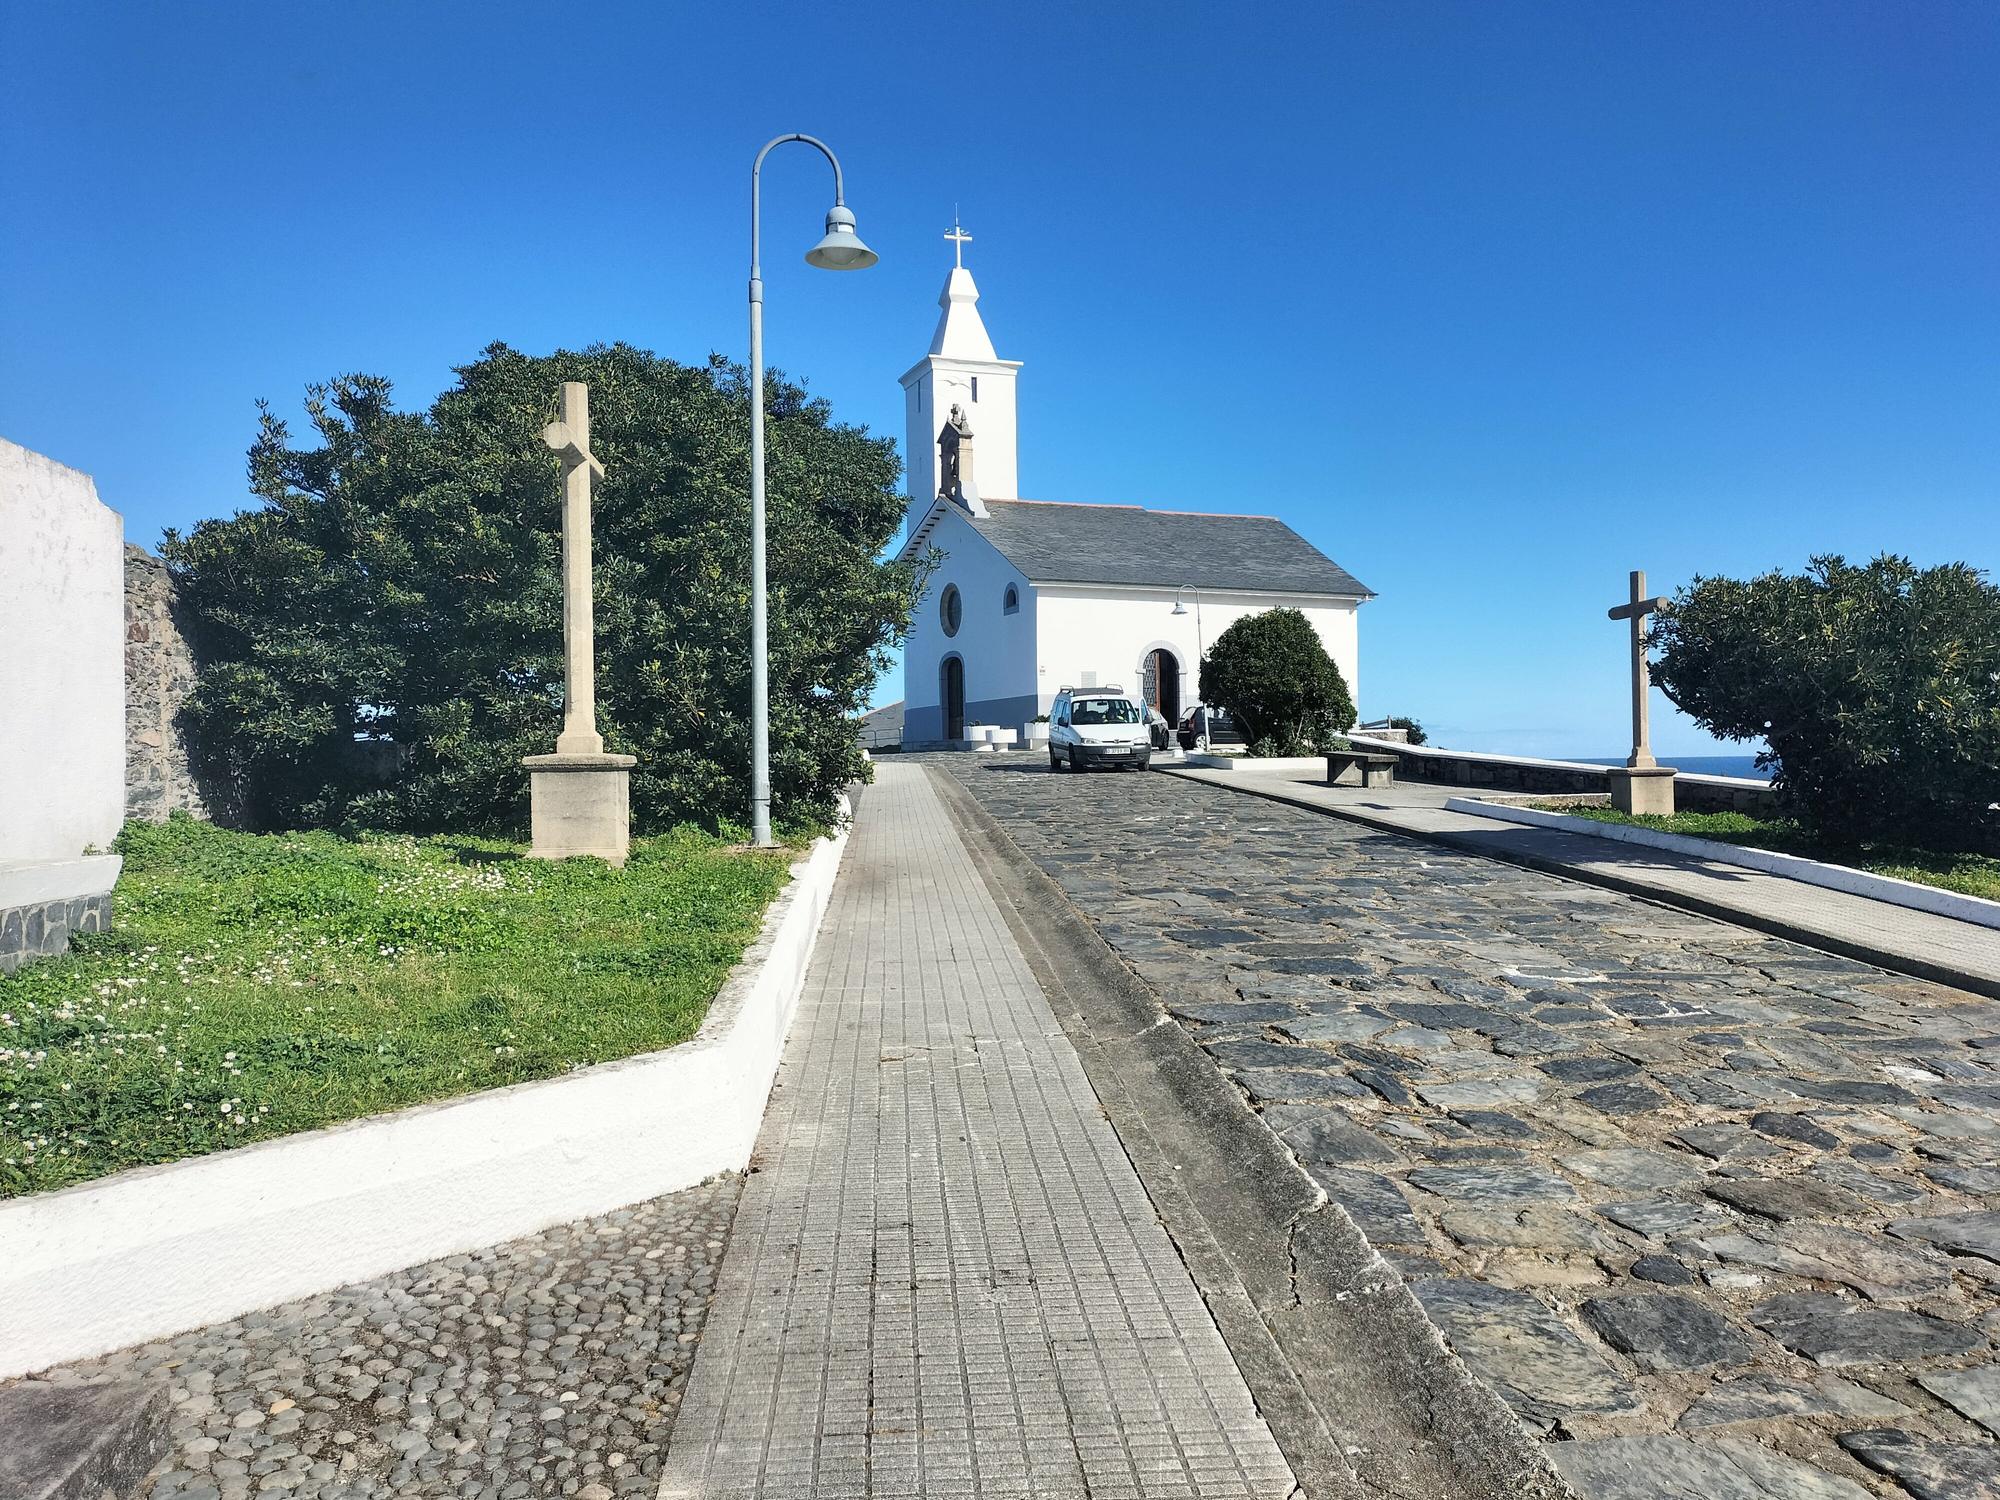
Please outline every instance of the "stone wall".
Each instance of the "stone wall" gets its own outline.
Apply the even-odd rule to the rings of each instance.
[[[64,899],[59,899],[0,910],[0,974],[12,974],[23,963],[35,958],[55,956],[66,952],[71,934],[107,931],[111,927],[112,895],[105,893]]]
[[[151,821],[164,821],[172,810],[182,809],[199,818],[211,814],[192,771],[186,741],[175,720],[194,683],[195,661],[177,621],[173,586],[163,563],[140,547],[129,545],[125,548],[124,647],[126,698],[126,816]]]

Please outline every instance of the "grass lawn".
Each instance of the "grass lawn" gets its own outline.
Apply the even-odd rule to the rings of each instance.
[[[1608,822],[1642,826],[1668,832],[1798,855],[1992,900],[2000,900],[2000,859],[1981,855],[1942,853],[1907,848],[1868,846],[1858,849],[1835,849],[1813,842],[1796,823],[1786,820],[1766,820],[1735,812],[1682,812],[1669,817],[1626,814],[1605,806],[1536,803],[1540,809]]]
[[[624,871],[590,861],[528,861],[521,846],[481,839],[238,834],[181,817],[164,825],[130,824],[117,843],[127,862],[115,893],[115,932],[76,938],[71,955],[28,965],[0,982],[0,1198],[56,1188],[133,1166],[166,1162],[434,1099],[535,1079],[688,1039],[783,883],[793,851],[749,852],[691,830],[637,841]]]

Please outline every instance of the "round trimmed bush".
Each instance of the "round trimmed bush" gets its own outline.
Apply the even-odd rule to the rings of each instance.
[[[1200,668],[1200,691],[1203,701],[1229,711],[1255,755],[1294,755],[1324,752],[1338,735],[1354,723],[1355,711],[1347,683],[1302,611],[1285,607],[1238,619],[1215,640]]]

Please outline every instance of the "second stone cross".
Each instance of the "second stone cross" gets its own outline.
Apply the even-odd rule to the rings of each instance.
[[[562,417],[544,430],[544,442],[561,460],[563,471],[562,535],[565,715],[555,754],[526,757],[522,763],[530,770],[534,858],[596,856],[622,866],[629,852],[629,773],[636,757],[605,753],[595,718],[591,482],[605,471],[591,450],[587,384],[567,381],[562,386]]]

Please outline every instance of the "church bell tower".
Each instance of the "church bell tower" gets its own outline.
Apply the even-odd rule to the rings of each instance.
[[[939,301],[941,314],[927,354],[901,377],[906,399],[906,459],[908,492],[914,507],[927,507],[941,487],[939,440],[955,405],[976,437],[978,495],[985,500],[1018,499],[1016,377],[1022,362],[999,359],[976,306],[979,295],[970,272],[962,265],[963,245],[972,238],[956,225],[947,238],[955,243],[955,261]]]

